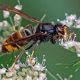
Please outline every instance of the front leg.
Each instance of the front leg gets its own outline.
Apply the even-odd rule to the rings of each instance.
[[[59,36],[57,35],[53,35],[50,40],[52,44],[55,44],[56,42],[59,38]]]

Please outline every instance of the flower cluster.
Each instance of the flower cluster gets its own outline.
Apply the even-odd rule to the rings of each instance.
[[[80,42],[79,42],[74,39],[76,38],[76,33],[72,39],[72,36],[69,36],[69,38],[67,39],[67,35],[65,34],[64,39],[60,39],[60,43],[58,44],[64,48],[70,50],[70,51],[75,52],[76,52],[78,57],[80,57]],[[76,28],[76,29],[79,29],[80,28],[80,17],[79,18],[77,18],[76,14],[71,14],[71,15],[68,15],[67,13],[65,13],[65,19],[64,20],[57,19],[57,22],[61,23],[67,26],[67,27],[69,27],[69,28]],[[65,40],[64,40],[65,39]]]
[[[72,37],[71,37],[65,41],[62,39],[60,39],[60,41],[59,45],[66,49],[67,49],[73,52],[76,52],[78,57],[80,57],[80,42],[79,42],[75,40],[76,34],[73,39]]]
[[[3,10],[3,15],[4,19],[10,18],[9,19],[11,23],[10,23],[6,20],[2,20],[4,21],[0,22],[0,30],[1,30],[8,27],[9,29],[9,26],[20,26],[21,21],[20,23],[21,20],[21,16],[17,14],[15,14],[13,18],[14,19],[13,21],[10,15],[10,12],[8,11]],[[17,0],[18,4],[18,6],[17,4],[14,8],[18,10],[22,10],[22,5],[21,5],[19,0]]]
[[[38,59],[34,57],[33,56],[30,60],[30,55],[28,54],[27,53],[26,60],[23,64],[20,60],[18,61],[17,62],[11,70],[11,68],[7,68],[9,69],[2,67],[4,68],[0,69],[0,80],[47,80],[46,74],[47,68],[46,70],[45,61],[46,61],[43,54],[43,58],[42,63],[39,63]]]
[[[80,16],[78,19],[76,15],[77,14],[73,14],[69,15],[66,13],[65,14],[65,19],[63,20],[57,19],[57,21],[63,24],[68,26],[70,28],[80,28]]]

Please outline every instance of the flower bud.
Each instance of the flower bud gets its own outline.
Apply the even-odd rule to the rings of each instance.
[[[10,14],[10,12],[8,11],[3,10],[3,16],[4,18],[8,18]]]
[[[15,9],[22,10],[22,5],[17,5],[16,4]]]

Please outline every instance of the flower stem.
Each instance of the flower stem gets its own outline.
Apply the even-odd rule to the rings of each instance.
[[[54,80],[58,80],[48,69],[47,72],[53,79]]]
[[[17,0],[18,4],[21,5],[20,0]]]
[[[64,80],[63,79],[60,75],[61,74],[57,74],[57,75],[60,80]]]
[[[14,24],[12,19],[10,15],[9,18],[9,19],[13,27]]]

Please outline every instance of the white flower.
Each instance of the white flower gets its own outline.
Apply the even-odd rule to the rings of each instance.
[[[80,57],[80,49],[77,53],[77,57]]]
[[[3,27],[6,27],[4,28],[9,27],[9,25],[8,21],[4,20],[3,21]]]
[[[79,29],[80,28],[80,24],[78,25],[76,25],[75,28]]]
[[[57,19],[58,23],[60,20],[61,19]]]
[[[9,27],[11,25],[7,22],[9,21],[3,20],[4,21],[0,22],[0,30],[4,29]]]
[[[38,63],[34,65],[33,68],[35,70],[42,71],[46,68],[42,66],[42,65]]]
[[[21,16],[17,14],[14,16],[14,20],[15,22],[21,20]]]
[[[59,22],[62,23],[64,25],[66,25],[66,20],[63,20]]]
[[[73,21],[71,20],[60,20],[59,22],[63,24],[64,25],[69,26],[67,27],[72,27],[73,23]]]
[[[24,80],[22,76],[16,76],[16,79],[14,80]]]
[[[80,57],[80,42],[79,42],[72,40],[64,42],[62,41],[64,40],[59,41],[62,43],[58,44],[66,49],[68,49],[74,47],[76,50],[77,56]]]
[[[6,75],[7,77],[11,77],[13,74],[13,72],[7,72]]]
[[[75,41],[69,40],[71,41],[68,41],[64,42],[62,40],[60,45],[66,49],[68,49],[74,46],[75,45]]]
[[[71,16],[66,16],[66,20],[71,21],[76,20],[76,15],[74,14],[69,15]]]
[[[16,64],[14,67],[15,70],[19,70],[20,68],[19,64]]]
[[[9,79],[4,79],[7,80],[12,80],[12,78],[7,78]]]
[[[24,68],[23,67],[22,72],[27,72],[28,69]]]
[[[26,51],[26,55],[30,54],[28,53],[30,52]]]
[[[21,23],[21,19],[22,19],[20,15],[16,14],[14,17],[14,22],[15,26],[19,26]]]
[[[0,79],[3,80],[14,80],[11,78],[2,78],[4,79]]]
[[[70,41],[66,42],[66,43],[69,48],[73,46],[74,46],[75,42],[73,41]]]
[[[22,77],[26,75],[25,72],[21,72],[20,71],[19,76],[23,76]]]
[[[29,66],[33,66],[36,62],[36,58],[32,58],[28,53],[28,60],[27,58],[26,62]]]
[[[66,18],[68,15],[68,13],[65,13]]]
[[[77,21],[76,19],[75,28],[80,28],[80,19],[78,19]]]
[[[32,80],[32,77],[28,75],[27,76],[25,80]]]
[[[76,21],[77,25],[80,25],[80,19],[79,19],[77,20]]]
[[[3,27],[3,22],[0,22],[0,28]]]
[[[22,10],[22,5],[17,5],[16,4],[15,9]]]
[[[38,77],[34,77],[33,80],[39,80]]]
[[[46,78],[46,74],[45,73],[41,73],[39,79],[40,80],[45,80]]]
[[[75,46],[76,52],[78,57],[80,57],[80,42],[76,42]]]
[[[39,73],[36,71],[34,71],[33,74],[35,77],[38,77]]]
[[[23,63],[19,63],[19,66],[22,67],[26,67],[26,64]]]
[[[4,18],[8,18],[10,14],[10,12],[8,11],[3,10],[3,16]]]
[[[36,62],[36,59],[34,57],[32,60],[32,61],[33,66]]]
[[[0,68],[0,74],[5,74],[6,72],[6,68],[2,68],[1,70]]]
[[[66,20],[66,24],[68,27],[72,27],[73,23],[73,21],[70,21]]]

